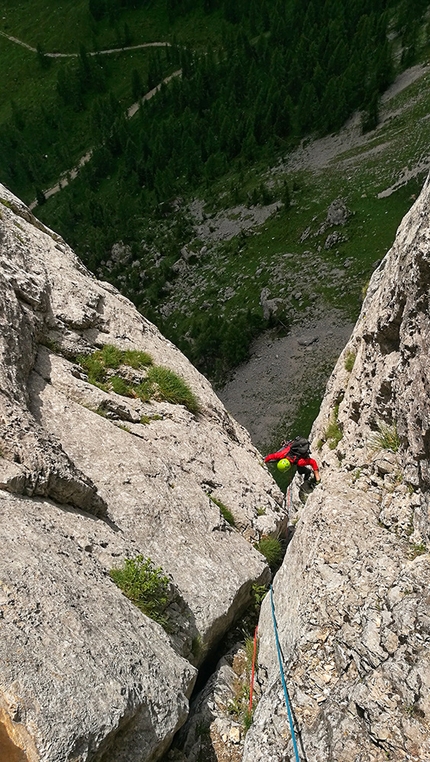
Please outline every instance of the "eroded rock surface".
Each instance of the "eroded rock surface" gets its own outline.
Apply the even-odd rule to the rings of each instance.
[[[292,492],[296,515],[295,533],[273,587],[276,613],[288,687],[303,759],[339,762],[381,762],[390,759],[400,762],[421,762],[430,758],[430,654],[429,459],[430,454],[429,387],[430,316],[429,311],[430,262],[430,187],[428,182],[417,202],[401,224],[394,245],[372,277],[359,320],[329,382],[321,410],[313,430],[313,447],[322,467],[322,482],[302,506],[296,486]],[[245,742],[243,762],[275,762],[295,759],[276,655],[270,600],[265,598],[260,623],[260,677],[264,682],[263,694]]]
[[[111,286],[94,279],[60,238],[42,226],[13,195],[0,185],[0,506],[1,518],[0,593],[2,597],[0,679],[0,751],[13,761],[58,762],[90,760],[140,762],[159,758],[186,717],[197,665],[249,602],[253,583],[263,584],[270,575],[264,558],[252,547],[261,535],[282,531],[286,519],[280,495],[244,429],[231,418],[207,382],[169,341]],[[148,352],[156,364],[169,368],[184,379],[200,403],[197,415],[180,405],[115,394],[91,384],[76,358],[106,345]],[[170,579],[169,634],[139,611],[114,584],[107,572],[139,553],[161,566]],[[219,503],[234,516],[234,527],[223,518]]]

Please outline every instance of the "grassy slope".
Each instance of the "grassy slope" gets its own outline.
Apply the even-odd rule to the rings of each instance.
[[[302,312],[320,297],[334,307],[344,309],[349,318],[356,319],[361,303],[362,292],[377,261],[386,253],[394,238],[397,227],[422,185],[422,174],[388,197],[378,199],[377,195],[396,180],[404,167],[415,167],[426,154],[430,138],[430,120],[425,119],[430,95],[430,76],[425,76],[394,97],[381,110],[381,125],[362,139],[358,125],[353,131],[351,126],[330,140],[342,146],[329,163],[320,168],[306,165],[306,158],[288,161],[271,171],[246,178],[247,187],[260,182],[262,175],[268,183],[286,178],[289,184],[298,188],[292,195],[293,203],[289,210],[282,210],[262,225],[253,236],[221,244],[211,258],[203,257],[184,282],[176,286],[170,301],[177,303],[178,308],[165,323],[183,325],[183,315],[208,302],[230,315],[247,308],[257,309],[261,288],[269,286],[272,297],[282,298],[286,305],[286,318],[291,318],[293,312]],[[328,232],[314,236],[326,216],[328,205],[339,196],[344,199],[352,215],[343,231],[349,239],[329,250],[323,248]],[[233,283],[236,295],[222,304],[222,291]],[[237,176],[232,175],[223,181],[224,187],[239,180]],[[302,234],[309,226],[312,232],[306,240],[300,241]],[[349,149],[351,129],[355,136],[356,146]],[[322,151],[330,139],[319,140]],[[296,300],[293,295],[299,291],[303,298]],[[217,187],[211,193],[217,196]]]

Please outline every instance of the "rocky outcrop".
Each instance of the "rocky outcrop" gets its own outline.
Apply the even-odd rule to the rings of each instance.
[[[322,482],[302,505],[296,486],[291,497],[297,512],[293,522],[295,532],[273,586],[275,608],[289,694],[295,718],[300,759],[367,762],[416,762],[430,758],[430,679],[429,516],[430,398],[429,375],[430,326],[429,301],[430,271],[430,183],[401,224],[394,245],[372,277],[359,320],[329,382],[323,404],[313,430],[313,448],[322,465]],[[264,683],[263,694],[245,742],[243,762],[271,762],[295,759],[277,661],[270,601],[265,597],[260,623],[260,678]]]
[[[186,717],[197,666],[249,602],[253,584],[268,581],[269,571],[264,558],[253,546],[261,535],[282,532],[286,519],[281,497],[244,429],[231,418],[208,383],[170,342],[110,285],[96,281],[59,237],[42,226],[13,195],[0,185],[0,533],[1,657],[0,662],[0,758],[33,762],[82,762],[86,760],[141,762],[159,758]],[[152,396],[113,392],[112,387],[92,385],[79,357],[107,345],[148,353],[155,364],[174,371],[192,391],[198,404],[193,409]],[[168,633],[134,606],[111,580],[109,570],[137,554],[149,558],[169,576]],[[145,370],[121,369],[133,387],[145,381]]]

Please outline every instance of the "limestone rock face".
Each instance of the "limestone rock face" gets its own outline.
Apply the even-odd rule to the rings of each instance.
[[[0,715],[0,759],[42,762],[82,762],[86,760],[142,762],[159,758],[186,717],[197,666],[250,600],[252,584],[268,581],[269,571],[264,558],[252,547],[261,535],[281,532],[287,520],[280,495],[246,432],[229,415],[208,383],[170,342],[110,285],[96,281],[60,237],[43,227],[13,195],[0,185],[0,594],[1,598]],[[92,385],[76,358],[107,345],[150,353],[154,363],[172,370],[185,380],[199,402],[199,413],[192,414],[186,407],[153,398],[146,402]],[[149,558],[170,577],[169,634],[126,599],[107,572],[137,554]],[[234,527],[223,518],[224,505],[234,517]]]
[[[295,531],[281,570],[274,581],[274,602],[289,694],[303,751],[302,759],[339,762],[381,762],[390,759],[400,762],[414,762],[430,759],[430,601],[428,587],[430,576],[429,538],[430,376],[430,325],[429,302],[430,270],[430,187],[428,181],[421,195],[400,226],[395,243],[372,277],[357,325],[333,373],[313,433],[313,453],[321,463],[322,485],[314,489],[303,506],[296,486],[291,493],[296,512]],[[265,597],[260,624],[260,679],[264,681],[263,695],[245,741],[244,762],[271,762],[295,759],[276,654],[270,601]]]

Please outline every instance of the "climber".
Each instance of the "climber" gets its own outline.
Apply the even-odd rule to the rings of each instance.
[[[304,476],[304,481],[311,483],[313,480],[315,484],[319,484],[321,480],[318,465],[314,459],[310,457],[310,444],[308,440],[302,437],[296,437],[295,439],[287,442],[283,442],[279,451],[267,455],[264,459],[264,463],[276,462],[277,466],[280,471],[285,471],[293,465],[297,466],[298,473]]]

